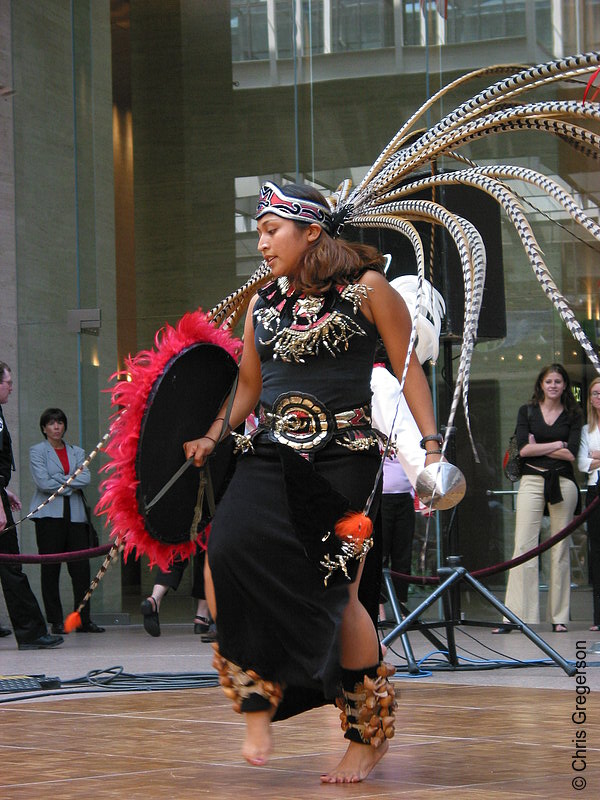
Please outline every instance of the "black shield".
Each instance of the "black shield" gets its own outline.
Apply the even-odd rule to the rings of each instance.
[[[193,538],[192,525],[198,498],[201,471],[193,466],[189,467],[148,512],[145,508],[161,489],[185,462],[183,443],[200,437],[207,431],[232,388],[237,372],[235,360],[220,346],[209,343],[198,343],[186,348],[170,360],[150,391],[141,425],[135,465],[139,484],[136,491],[139,512],[143,518],[148,534],[162,543],[176,545]],[[228,436],[215,450],[209,461],[212,485],[217,500],[225,481],[232,468],[232,439]],[[205,497],[199,530],[205,526],[210,518]]]

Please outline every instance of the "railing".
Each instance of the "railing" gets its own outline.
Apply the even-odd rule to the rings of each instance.
[[[587,576],[587,539],[577,543],[571,537],[570,548],[570,554],[571,574],[574,582],[571,583],[571,587],[575,588],[579,585],[585,585],[588,583]],[[515,503],[515,499],[518,489],[500,490],[493,490],[487,489],[486,496],[512,497],[512,508],[514,511]],[[580,488],[581,495],[587,494],[587,488]],[[540,588],[547,588],[544,584],[540,584]]]

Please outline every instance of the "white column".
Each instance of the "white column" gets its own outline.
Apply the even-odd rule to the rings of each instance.
[[[332,39],[331,10],[331,0],[323,0],[323,24],[324,28],[323,33],[324,53],[329,55],[332,51]],[[399,0],[395,0],[395,2],[399,2]]]
[[[277,56],[276,30],[275,25],[275,0],[267,0],[267,27],[268,41],[269,61],[271,85],[277,85],[278,81]]]
[[[563,14],[563,5],[562,0],[552,0],[552,29],[553,33],[552,54],[555,58],[564,55],[564,36],[563,27],[564,23]]]

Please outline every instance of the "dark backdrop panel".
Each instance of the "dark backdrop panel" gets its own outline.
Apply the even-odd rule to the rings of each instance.
[[[501,499],[487,494],[488,490],[494,490],[502,485],[502,461],[505,445],[500,438],[501,434],[499,401],[500,395],[499,382],[495,380],[475,380],[470,384],[469,399],[471,427],[480,462],[475,461],[468,435],[462,405],[458,409],[456,420],[456,433],[454,439],[455,458],[451,458],[459,467],[465,476],[467,487],[465,497],[458,506],[455,520],[456,528],[451,531],[451,548],[455,554],[463,556],[463,564],[470,572],[504,561],[504,517],[510,513],[510,503],[503,504]],[[489,579],[491,585],[501,585],[505,578],[504,573]]]
[[[484,192],[475,187],[451,186],[438,187],[436,201],[452,212],[465,218],[474,224],[482,236],[487,256],[487,271],[477,337],[478,341],[500,339],[506,337],[506,314],[500,218],[500,210],[496,201]],[[446,316],[442,331],[442,339],[461,340],[463,332],[464,296],[464,282],[458,252],[453,240],[442,226],[415,223],[423,242],[427,261],[431,246],[431,232],[434,228],[433,284],[441,293],[446,303]],[[416,274],[416,259],[412,246],[406,237],[394,231],[386,229],[345,229],[344,236],[373,244],[384,253],[391,253],[393,261],[387,275],[391,279],[404,274]],[[431,190],[413,194],[410,198],[431,200]]]

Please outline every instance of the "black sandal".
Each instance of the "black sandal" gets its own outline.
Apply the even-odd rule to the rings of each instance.
[[[512,632],[513,628],[511,625],[501,625],[491,630],[492,634],[509,634]]]
[[[151,596],[142,601],[140,608],[143,618],[143,625],[147,633],[154,637],[158,637],[161,635],[157,601]]]
[[[206,633],[209,629],[211,620],[197,614],[194,620],[194,634],[201,634]]]
[[[561,623],[556,623],[558,624],[552,624],[552,631],[556,633],[567,632],[568,632],[568,630],[567,626]]]

